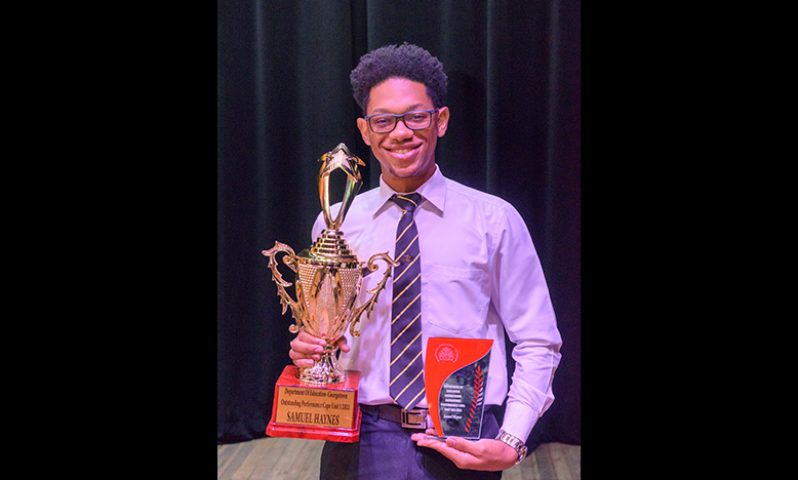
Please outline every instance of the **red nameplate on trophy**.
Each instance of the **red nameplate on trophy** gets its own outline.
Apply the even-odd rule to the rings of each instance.
[[[429,411],[437,436],[441,437],[456,436],[468,439],[476,439],[480,437],[490,355],[493,340],[487,339],[432,337],[428,339],[424,369],[426,394]]]
[[[359,371],[351,370],[345,371],[345,378],[342,383],[319,385],[301,383],[298,376],[298,368],[293,365],[287,365],[276,383],[271,419],[266,430],[267,435],[275,437],[288,437],[351,443],[358,442],[361,417],[357,396],[357,392],[360,376]]]

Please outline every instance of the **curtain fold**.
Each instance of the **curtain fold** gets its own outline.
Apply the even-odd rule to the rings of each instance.
[[[540,254],[563,338],[563,359],[554,382],[555,402],[532,432],[533,442],[581,443],[580,322],[580,208],[580,2],[540,1],[294,1],[257,0],[218,3],[218,263],[218,393],[217,438],[220,443],[263,437],[271,412],[274,383],[288,360],[290,314],[283,315],[262,251],[278,240],[299,250],[311,244],[310,229],[320,209],[316,181],[319,156],[341,142],[366,161],[362,192],[377,185],[380,168],[354,126],[360,112],[351,95],[349,73],[363,54],[376,47],[408,41],[422,46],[441,59],[449,77],[450,126],[435,155],[445,176],[511,201],[525,219]]]

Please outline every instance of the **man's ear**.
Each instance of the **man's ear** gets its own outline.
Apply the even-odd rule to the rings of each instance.
[[[439,113],[437,115],[437,137],[443,137],[447,131],[450,114],[448,107],[444,106],[439,109]]]
[[[366,145],[371,146],[369,136],[369,129],[368,124],[366,120],[362,118],[357,118],[357,126],[360,131],[362,138]]]

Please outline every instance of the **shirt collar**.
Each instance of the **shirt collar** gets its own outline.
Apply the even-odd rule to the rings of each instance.
[[[415,191],[423,196],[431,205],[436,212],[442,216],[444,211],[446,192],[446,179],[442,174],[438,165],[436,163],[436,169],[433,175]],[[375,218],[389,207],[393,203],[389,201],[392,196],[397,193],[410,193],[408,192],[397,192],[390,187],[384,180],[382,175],[379,176],[379,198],[373,216]]]

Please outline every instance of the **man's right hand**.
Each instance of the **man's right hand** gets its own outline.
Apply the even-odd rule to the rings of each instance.
[[[297,367],[304,368],[308,368],[313,366],[315,362],[320,360],[324,347],[327,343],[324,339],[312,335],[302,330],[299,333],[290,343],[291,348],[289,352],[289,356]],[[347,343],[346,337],[342,336],[333,344],[344,352],[349,352],[350,349]]]

